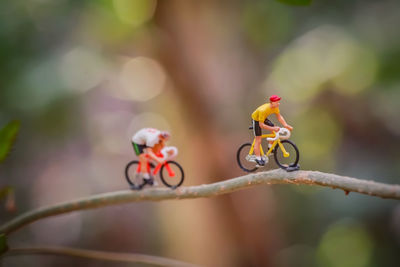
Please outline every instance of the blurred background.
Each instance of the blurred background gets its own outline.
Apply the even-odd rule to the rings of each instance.
[[[15,118],[21,121],[21,129],[12,153],[0,167],[0,186],[14,186],[17,209],[15,213],[8,213],[1,202],[0,223],[30,209],[104,192],[128,189],[123,173],[126,164],[135,157],[130,140],[135,131],[143,127],[153,127],[170,131],[172,136],[168,144],[179,147],[178,159],[186,173],[185,186],[221,181],[244,174],[235,163],[235,154],[240,145],[251,140],[250,114],[272,94],[281,95],[281,113],[294,129],[291,139],[300,147],[302,169],[328,172],[399,185],[400,157],[400,32],[400,4],[397,0],[314,1],[307,7],[292,6],[273,0],[244,1],[144,0],[15,0],[3,1],[0,10],[0,126]],[[121,205],[60,216],[36,222],[9,237],[10,246],[56,245],[119,252],[143,253],[171,258],[207,266],[317,266],[348,267],[397,266],[400,260],[400,205],[398,201],[384,199],[313,186],[278,185],[256,187],[216,198]],[[19,256],[3,259],[5,266],[126,266],[121,264],[54,256]],[[276,167],[273,162],[266,169]]]

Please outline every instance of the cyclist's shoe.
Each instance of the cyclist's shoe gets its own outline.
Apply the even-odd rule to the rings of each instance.
[[[256,156],[254,155],[247,155],[246,158],[247,161],[251,162],[255,162],[256,158]]]
[[[262,159],[255,159],[256,164],[257,163],[256,167],[263,167],[265,165],[265,161]]]
[[[153,185],[154,185],[154,179],[152,178],[143,178],[143,180],[144,180],[146,184]]]

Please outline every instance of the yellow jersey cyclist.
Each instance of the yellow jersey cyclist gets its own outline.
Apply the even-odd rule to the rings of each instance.
[[[165,142],[170,138],[170,134],[166,131],[162,131],[152,128],[143,128],[134,134],[132,138],[132,144],[136,154],[139,158],[140,166],[143,166],[140,168],[141,172],[142,178],[146,180],[148,184],[152,185],[154,184],[154,180],[151,176],[147,167],[149,163],[149,158],[150,158],[161,164],[164,163],[164,159],[157,156],[156,154],[165,146]]]
[[[261,157],[260,150],[262,129],[278,132],[280,128],[274,125],[268,118],[271,114],[275,114],[278,120],[283,126],[291,131],[293,128],[292,126],[288,125],[283,117],[280,113],[279,107],[281,98],[276,95],[272,95],[269,99],[269,103],[266,103],[260,106],[252,113],[251,118],[252,118],[253,130],[255,137],[254,152],[256,156],[256,162],[259,167],[265,165],[265,160]]]

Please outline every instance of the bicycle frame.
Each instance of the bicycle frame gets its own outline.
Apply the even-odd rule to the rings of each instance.
[[[155,168],[153,172],[153,175],[157,174],[163,165],[164,165],[167,171],[169,176],[171,177],[175,176],[175,172],[172,170],[167,162],[163,163],[165,164],[158,164]]]
[[[272,144],[270,148],[265,155],[261,143],[260,146],[260,152],[261,156],[265,156],[263,155],[269,156],[278,144],[281,149],[284,157],[289,157],[290,155],[285,149],[281,142],[280,138],[277,138]],[[271,134],[267,134],[261,135],[262,140],[263,139],[270,138],[274,138],[276,137],[276,133],[274,132]],[[249,155],[252,155],[254,152],[254,147],[256,139],[254,138],[252,145],[249,152]]]
[[[160,170],[163,165],[164,165],[166,170],[167,170],[168,174],[170,177],[174,177],[175,175],[175,173],[171,168],[167,162],[162,163],[164,164],[158,164],[154,169],[152,175],[156,175]],[[148,160],[147,165],[147,172],[149,173],[151,172],[150,163],[150,158],[151,157],[147,156]],[[141,163],[139,162],[136,172],[138,173],[141,172]]]

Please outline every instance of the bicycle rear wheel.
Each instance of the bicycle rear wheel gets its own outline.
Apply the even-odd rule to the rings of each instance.
[[[160,172],[160,176],[161,180],[166,186],[171,188],[174,189],[182,185],[182,184],[184,180],[184,173],[183,169],[180,165],[180,164],[174,161],[167,161],[161,168]]]
[[[140,171],[139,165],[139,161],[135,160],[128,163],[125,169],[125,176],[127,181],[130,185],[132,189],[141,190],[143,187],[146,183],[142,177]]]
[[[283,152],[278,144],[275,148],[274,151],[274,158],[276,162],[279,167],[285,170],[290,171],[298,170],[299,168],[298,164],[299,160],[299,151],[296,145],[292,142],[288,140],[283,140],[281,142],[285,149],[289,154],[289,156],[288,157],[284,157]]]
[[[240,168],[245,171],[248,172],[253,172],[259,168],[257,166],[256,168],[256,163],[248,160],[249,154],[250,149],[252,144],[250,143],[246,143],[241,145],[237,152],[237,162]]]

